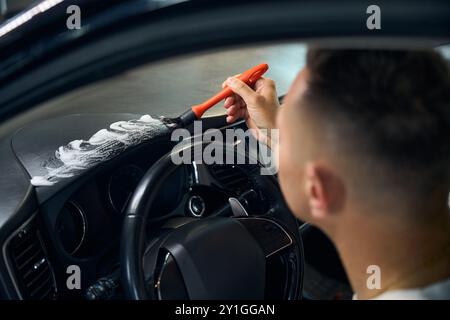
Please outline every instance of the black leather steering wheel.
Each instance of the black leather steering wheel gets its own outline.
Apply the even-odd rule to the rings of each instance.
[[[297,221],[287,208],[284,202],[274,176],[259,176],[256,182],[270,194],[272,205],[268,213],[256,216],[210,217],[199,219],[192,219],[171,229],[149,237],[146,231],[151,216],[152,206],[165,179],[171,175],[177,168],[168,153],[157,161],[144,175],[131,198],[124,218],[121,242],[121,262],[122,284],[126,298],[136,300],[151,299],[262,299],[270,297],[281,299],[298,299],[301,295],[303,268],[303,248],[299,234]],[[191,143],[183,152],[189,152],[194,149]],[[232,146],[224,146],[231,150]]]

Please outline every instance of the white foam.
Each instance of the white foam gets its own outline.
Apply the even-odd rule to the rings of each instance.
[[[54,182],[48,181],[47,178],[46,178],[42,176],[36,176],[31,179],[31,184],[35,186],[49,186],[54,185]]]
[[[130,146],[134,146],[144,141],[168,132],[168,127],[161,120],[153,118],[149,115],[143,115],[138,120],[120,121],[111,124],[108,129],[101,129],[93,135],[87,140],[74,140],[56,150],[53,158],[48,160],[43,166],[47,171],[46,176],[36,176],[31,179],[31,184],[35,186],[51,186],[63,178],[69,178],[81,173],[83,171],[112,158]]]

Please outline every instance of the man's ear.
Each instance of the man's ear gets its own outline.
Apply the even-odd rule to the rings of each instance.
[[[328,217],[335,212],[340,210],[344,201],[344,190],[343,185],[335,174],[330,170],[325,167],[310,163],[306,165],[305,180],[305,192],[312,218],[316,220],[320,220]]]

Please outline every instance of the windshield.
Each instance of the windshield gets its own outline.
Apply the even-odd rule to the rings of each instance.
[[[46,102],[29,112],[25,113],[0,128],[0,136],[11,132],[29,123],[41,120],[69,114],[90,113],[131,113],[139,115],[148,114],[155,116],[163,116],[170,117],[177,116],[187,110],[190,106],[198,104],[209,98],[220,90],[222,82],[228,77],[236,74],[262,62],[268,63],[270,67],[265,76],[271,78],[276,81],[279,96],[286,94],[291,84],[298,72],[305,64],[307,45],[302,43],[282,43],[232,48],[181,56],[152,63],[137,68],[109,79],[100,81],[75,90]],[[224,114],[222,103],[206,112],[205,117]],[[437,48],[446,58],[450,60],[450,45]]]
[[[228,77],[244,71],[254,65],[264,62],[268,63],[270,67],[265,76],[276,80],[280,95],[285,94],[298,71],[303,67],[306,51],[306,46],[302,44],[277,44],[224,50],[179,57],[156,62],[135,69],[112,78],[95,83],[76,90],[47,102],[27,115],[15,121],[14,126],[21,126],[28,122],[69,114],[88,113],[124,113],[147,114],[154,116],[177,116],[193,105],[199,104],[221,90],[221,84]],[[204,115],[210,116],[223,114],[224,110],[219,104]]]

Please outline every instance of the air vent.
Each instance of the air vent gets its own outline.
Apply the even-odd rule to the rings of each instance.
[[[212,175],[226,188],[235,192],[239,193],[250,188],[251,186],[250,181],[246,172],[244,172],[244,167],[237,165],[215,164],[210,166]],[[250,170],[252,168],[246,168]]]
[[[55,298],[56,288],[53,273],[42,243],[41,238],[35,224],[32,222],[20,229],[16,235],[11,240],[8,245],[8,249],[10,257],[11,266],[21,294],[24,299],[43,300]]]

